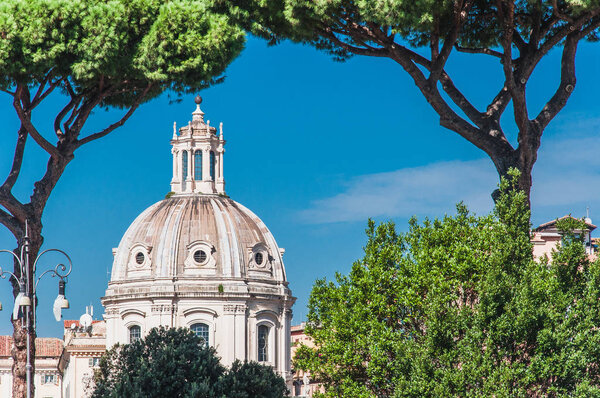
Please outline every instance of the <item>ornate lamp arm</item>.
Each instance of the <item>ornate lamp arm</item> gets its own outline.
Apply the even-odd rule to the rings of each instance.
[[[35,274],[37,268],[37,264],[41,257],[45,254],[49,252],[56,252],[60,253],[65,256],[68,262],[68,267],[61,263],[57,264],[54,269],[50,269],[41,274],[37,279],[36,283],[36,287],[40,279],[47,273],[52,273],[53,277],[57,276],[64,280],[72,271],[72,262],[69,256],[63,251],[59,249],[47,249],[40,253],[36,259],[33,265],[33,273]]]
[[[0,253],[7,253],[11,254],[18,263],[22,275],[22,272],[23,268],[21,259],[13,252],[9,250],[0,249]],[[13,272],[8,271],[4,271],[2,267],[0,265],[0,276],[2,279],[6,279],[7,275],[7,274],[11,276],[12,276],[18,283],[19,279]]]
[[[34,285],[32,294],[35,302],[37,300],[36,293],[38,284],[43,277],[47,274],[49,274],[53,277],[59,277],[62,284],[63,293],[64,295],[64,283],[67,279],[72,270],[72,262],[68,254],[63,251],[59,249],[47,249],[39,254],[34,262],[33,267],[33,275],[37,274],[36,273],[37,267],[38,262],[43,255],[49,252],[57,252],[65,256],[68,262],[68,266],[62,263],[58,263],[54,268],[51,268],[43,272],[36,280]],[[36,312],[34,309],[33,314],[33,327],[36,328]],[[36,304],[34,301],[34,306]]]

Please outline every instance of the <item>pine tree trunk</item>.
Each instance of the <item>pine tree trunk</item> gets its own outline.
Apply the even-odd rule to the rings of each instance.
[[[518,182],[518,188],[526,194],[528,206],[531,208],[532,171],[537,156],[533,157],[520,155],[518,151],[511,152],[513,153],[499,155],[492,157],[492,159],[495,165],[500,178],[512,178],[508,175],[508,171],[513,168],[519,170],[520,174]],[[496,201],[500,193],[497,188],[492,194],[493,199]]]
[[[31,365],[31,374],[30,385],[31,397],[35,396],[35,389],[34,385],[35,373],[35,356],[36,350],[35,343],[36,333],[33,327],[33,316],[32,307],[22,307],[23,311],[23,316],[13,321],[10,314],[13,326],[13,339],[12,356],[13,360],[12,373],[13,377],[12,392],[13,398],[27,398],[27,373],[28,351]],[[28,229],[29,241],[29,286],[33,286],[35,282],[33,278],[33,264],[39,252],[43,239],[41,235],[41,223],[30,222]],[[13,282],[13,294],[15,298],[19,291],[19,285],[11,278]],[[19,256],[24,240],[20,239],[18,248],[15,251]],[[16,261],[14,271],[15,275],[20,276],[21,272]],[[36,301],[32,298],[32,305]],[[29,335],[29,345],[28,342],[28,333]]]

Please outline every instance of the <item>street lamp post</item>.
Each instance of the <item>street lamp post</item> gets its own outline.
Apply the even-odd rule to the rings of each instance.
[[[37,299],[36,295],[37,287],[41,279],[46,275],[59,278],[59,292],[53,307],[54,317],[59,322],[61,318],[61,310],[69,308],[69,303],[65,296],[65,287],[68,275],[72,272],[72,263],[70,258],[64,251],[57,249],[48,249],[41,252],[34,261],[31,270],[30,268],[28,227],[26,221],[24,240],[19,255],[9,250],[0,250],[0,253],[10,253],[18,265],[18,275],[12,272],[3,270],[0,265],[0,277],[4,279],[8,276],[10,281],[12,277],[19,287],[19,292],[15,299],[12,316],[13,320],[21,318],[25,325],[27,336],[27,361],[26,368],[27,398],[31,398],[32,362],[30,349],[32,344],[31,339],[31,332],[36,330],[36,309]],[[65,256],[68,265],[61,263],[43,272],[40,276],[36,278],[36,273],[39,260],[45,254],[51,252],[56,252]],[[2,306],[0,302],[0,310],[2,310]]]

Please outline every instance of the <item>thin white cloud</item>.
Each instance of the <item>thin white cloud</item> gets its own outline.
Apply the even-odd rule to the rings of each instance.
[[[311,223],[324,223],[354,221],[363,221],[370,217],[410,217],[414,215],[436,215],[453,210],[455,203],[463,201],[476,212],[489,210],[492,204],[490,193],[494,188],[497,178],[491,162],[482,159],[473,161],[460,161],[442,162],[420,167],[402,169],[397,171],[358,176],[349,181],[344,192],[329,198],[315,200],[309,208],[300,213],[301,220]]]
[[[491,193],[495,188],[498,180],[494,167],[489,159],[441,162],[419,167],[401,169],[397,171],[358,176],[351,179],[342,187],[342,192],[334,196],[313,201],[307,209],[301,211],[299,215],[302,221],[315,224],[339,222],[364,221],[369,217],[404,218],[414,216],[436,216],[453,212],[456,203],[463,200],[470,209],[480,214],[489,211],[492,207]],[[544,220],[558,217],[570,212],[577,216],[582,216],[587,205],[600,209],[600,138],[590,137],[549,140],[543,144],[534,170],[532,200],[535,218]],[[580,122],[589,131],[590,124],[600,124],[600,118]]]
[[[533,178],[534,188],[532,192],[532,200],[533,208],[540,207],[540,212],[545,207],[564,207],[572,206],[574,214],[579,213],[583,210],[575,207],[584,203],[600,203],[600,137],[586,137],[584,138],[574,138],[552,141],[542,145],[542,150],[539,154],[537,163],[534,168]]]

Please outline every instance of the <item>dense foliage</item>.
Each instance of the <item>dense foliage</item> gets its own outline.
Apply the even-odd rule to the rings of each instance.
[[[187,328],[163,328],[151,329],[146,337],[131,344],[115,346],[104,355],[95,374],[92,398],[160,398],[169,397],[194,398],[198,397],[207,398],[242,398],[246,397],[267,398],[278,398],[288,396],[284,380],[274,372],[272,368],[252,362],[234,362],[229,370],[221,365],[214,348],[205,346],[197,336]]]
[[[256,362],[247,362],[235,361],[230,368],[221,381],[221,386],[224,396],[234,398],[253,398],[257,397],[266,398],[276,398],[288,396],[287,388],[282,378],[273,371],[273,368],[262,365]]]
[[[563,244],[550,259],[533,260],[529,233],[529,213],[523,192],[508,192],[506,182],[493,214],[477,218],[459,204],[456,216],[419,222],[411,220],[409,233],[398,234],[392,222],[376,226],[370,221],[364,258],[354,264],[349,275],[337,275],[335,282],[318,280],[310,296],[307,332],[315,340],[316,348],[301,346],[295,358],[295,367],[309,371],[314,379],[325,384],[327,397],[415,397],[600,396],[600,263],[588,261],[580,236],[569,231],[574,225],[559,225],[566,229]]]
[[[594,0],[216,0],[221,10],[234,17],[248,29],[274,42],[287,38],[327,51],[336,59],[343,60],[353,55],[389,58],[408,74],[439,118],[440,125],[458,134],[486,153],[492,160],[500,176],[505,176],[511,167],[521,170],[520,187],[528,196],[531,186],[531,171],[536,161],[543,131],[566,104],[576,84],[575,59],[578,43],[584,39],[597,40],[600,23],[600,1]],[[527,85],[538,64],[553,48],[562,47],[560,78],[546,82],[553,90],[540,108],[535,108],[528,102]],[[450,64],[456,51],[494,58],[497,62],[483,64],[463,62],[459,66]],[[469,81],[481,80],[481,87],[475,95],[462,90],[455,82],[456,75]],[[516,129],[502,117],[511,102]],[[491,93],[486,100],[482,100],[481,93]],[[516,136],[515,146],[508,140]]]

